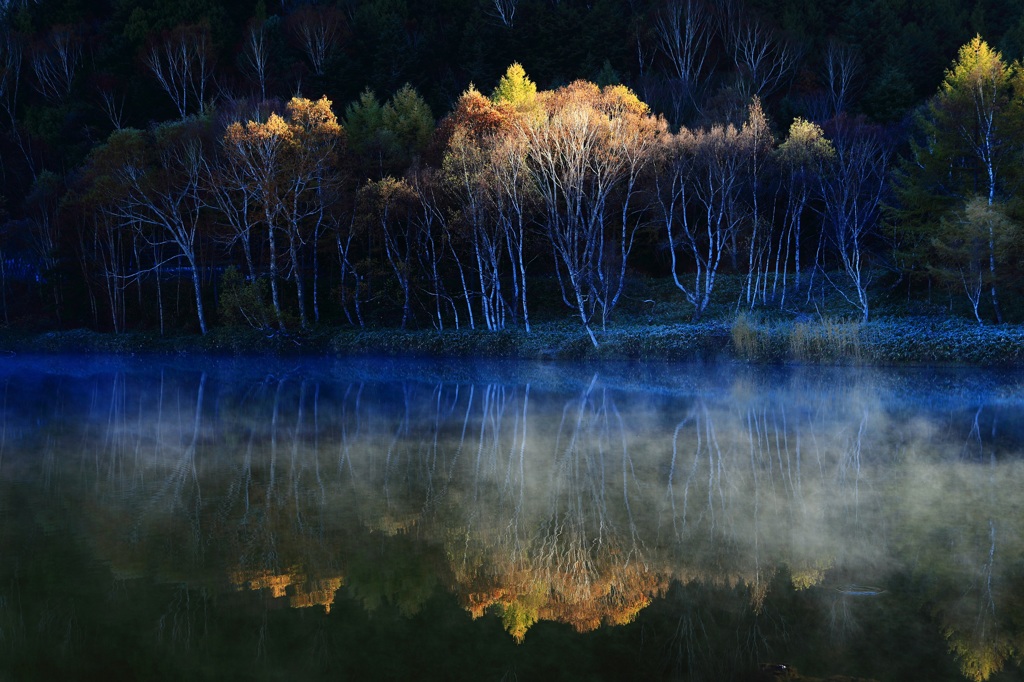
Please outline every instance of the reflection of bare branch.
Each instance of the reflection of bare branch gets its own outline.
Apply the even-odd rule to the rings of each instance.
[[[692,413],[676,425],[672,439],[672,457],[669,468],[667,485],[672,513],[672,519],[674,531],[678,535],[686,524],[686,503],[689,491],[689,486],[693,474],[692,469],[684,487],[682,516],[680,520],[676,509],[674,479],[678,459],[679,437],[680,433],[693,417]]]
[[[974,414],[970,431],[962,449],[961,459],[975,459],[980,462],[984,452],[984,448],[980,432],[979,419],[984,406],[980,404]],[[973,441],[977,443],[977,456],[970,455],[968,452],[968,447]],[[970,448],[973,449],[973,444]]]
[[[206,617],[207,613],[206,594],[201,592],[195,595],[185,584],[181,584],[176,589],[167,609],[157,622],[157,635],[162,640],[166,637],[173,646],[179,646],[186,651],[191,649],[194,643],[193,639],[196,634],[205,635],[207,626]],[[200,633],[194,633],[195,625],[199,626]],[[202,616],[202,622],[195,623]]]
[[[862,628],[851,606],[851,602],[859,598],[859,597],[837,592],[837,596],[833,599],[829,609],[828,619],[830,640],[834,643],[841,643],[861,632]]]
[[[342,435],[340,446],[339,461],[338,465],[339,471],[347,470],[350,476],[354,475],[351,454],[351,443],[358,440],[361,432],[361,401],[365,384],[359,383],[355,391],[352,413],[354,414],[355,428],[354,432],[350,435],[348,430],[349,396],[352,390],[352,384],[346,387],[342,413]]]
[[[295,508],[295,522],[300,533],[303,529],[303,518],[299,490],[299,448],[303,427],[307,381],[301,380],[300,385],[295,427],[292,433],[292,442],[289,472]]]
[[[849,478],[853,478],[853,494],[854,516],[859,515],[859,508],[860,484],[862,476],[861,471],[861,457],[863,441],[868,419],[868,410],[863,409],[858,427],[855,435],[849,442],[841,460],[839,469],[840,481],[844,482]]]

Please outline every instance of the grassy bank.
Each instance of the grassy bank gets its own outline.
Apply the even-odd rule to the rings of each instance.
[[[812,364],[1017,366],[1024,366],[1024,326],[980,326],[957,320],[930,318],[901,318],[883,319],[864,324],[828,319],[804,321],[762,321],[741,315],[731,325],[730,349],[734,357],[751,362],[774,363],[790,362]]]
[[[584,361],[601,360],[670,360],[693,361],[734,360],[757,363],[906,365],[1024,366],[1024,326],[979,326],[960,321],[935,318],[892,318],[861,324],[828,318],[776,321],[742,315],[731,321],[712,321],[696,324],[687,323],[619,325],[598,333],[600,345],[595,349],[582,329],[566,324],[543,324],[528,334],[520,329],[499,332],[467,331],[322,329],[289,334],[243,329],[216,329],[206,336],[160,336],[146,333],[104,334],[83,330],[31,334],[0,330],[0,352],[13,353],[215,354],[220,355],[250,354],[475,358]]]

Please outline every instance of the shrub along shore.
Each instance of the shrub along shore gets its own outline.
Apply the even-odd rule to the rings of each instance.
[[[161,336],[150,333],[104,334],[81,329],[37,334],[0,330],[0,351],[8,355],[25,353],[202,354],[237,356],[266,354],[295,356],[455,358],[575,361],[637,360],[642,361],[735,361],[766,364],[824,364],[881,366],[900,365],[985,366],[1024,367],[1024,325],[978,326],[959,320],[935,318],[887,318],[863,324],[826,318],[801,320],[774,321],[741,315],[732,320],[691,323],[619,325],[598,333],[599,346],[595,348],[583,328],[560,323],[539,324],[529,333],[516,329],[497,332],[460,330],[450,331],[381,329],[374,330],[321,328],[299,333],[230,328],[215,329],[205,336],[187,335]]]

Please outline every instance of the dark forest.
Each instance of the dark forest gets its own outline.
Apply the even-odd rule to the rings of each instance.
[[[212,327],[250,327],[276,333],[323,327],[500,330],[571,321],[596,345],[601,330],[653,309],[668,320],[734,319],[738,314],[795,319],[825,312],[860,324],[881,316],[955,318],[983,325],[1021,322],[1024,205],[1017,199],[1024,161],[1024,5],[1006,0],[676,1],[479,0],[298,2],[10,0],[0,9],[0,323],[12,329],[206,334]]]

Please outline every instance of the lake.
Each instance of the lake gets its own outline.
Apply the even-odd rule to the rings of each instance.
[[[0,370],[0,680],[265,679],[721,680],[810,679],[841,675],[878,680],[1018,680],[1024,635],[1024,375],[1006,372],[674,365],[485,364],[405,361],[70,357],[4,358]]]

